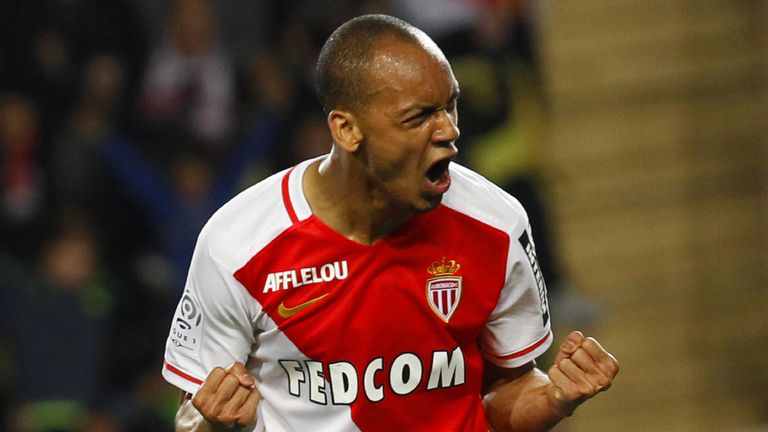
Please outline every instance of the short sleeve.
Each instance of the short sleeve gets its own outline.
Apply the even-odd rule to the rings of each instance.
[[[199,239],[193,256],[184,290],[172,320],[170,332],[167,340],[162,374],[167,381],[185,391],[191,393],[195,393],[209,372],[216,366],[227,368],[236,361],[246,362],[255,340],[254,336],[253,321],[249,312],[246,291],[228,270],[212,254],[204,234]]]
[[[510,241],[506,279],[497,304],[490,316],[481,335],[481,348],[485,358],[496,365],[509,368],[521,366],[533,360],[544,352],[552,344],[552,339],[545,282],[538,264],[529,226],[517,238]]]

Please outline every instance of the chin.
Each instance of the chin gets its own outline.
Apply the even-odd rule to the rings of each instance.
[[[424,213],[432,210],[439,206],[442,201],[443,196],[442,194],[438,196],[423,196],[419,201],[411,204],[411,210],[415,213]]]

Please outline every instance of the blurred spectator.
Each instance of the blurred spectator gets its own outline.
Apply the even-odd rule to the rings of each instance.
[[[142,152],[135,143],[126,136],[114,135],[100,147],[100,154],[111,174],[137,206],[141,208],[151,223],[153,236],[160,255],[152,259],[143,261],[146,265],[141,272],[147,284],[165,291],[169,306],[173,306],[183,288],[185,276],[199,231],[214,211],[235,194],[243,174],[253,161],[263,155],[263,149],[271,147],[280,126],[279,116],[270,112],[265,112],[253,128],[248,139],[237,145],[221,164],[216,164],[207,157],[207,153],[191,144],[185,149],[178,149],[171,158],[168,170]]]
[[[309,90],[306,95],[311,99],[315,99],[314,86],[314,74],[316,62],[321,46],[334,29],[347,20],[355,16],[367,13],[391,13],[390,1],[386,0],[289,0],[282,2],[277,2],[272,6],[277,23],[274,27],[276,31],[273,37],[274,41],[272,48],[273,53],[279,53],[281,60],[292,73],[292,78],[301,86]]]
[[[53,142],[50,161],[51,177],[57,179],[51,186],[54,204],[59,206],[74,202],[97,207],[107,194],[102,191],[104,184],[104,175],[97,151],[100,142],[112,134],[117,127],[124,90],[124,66],[121,59],[112,55],[100,55],[91,59],[84,69],[79,94],[72,106],[66,124]]]
[[[307,159],[325,154],[329,151],[331,144],[331,139],[329,135],[328,128],[324,118],[316,112],[308,112],[296,122],[296,127],[292,132],[288,141],[288,148],[290,149],[291,163],[295,164]]]
[[[227,51],[237,59],[247,58],[255,53],[268,47],[270,34],[273,30],[273,26],[277,24],[271,11],[274,1],[270,0],[216,0],[215,4],[219,23],[221,45],[226,47]]]
[[[132,386],[124,392],[118,393],[116,398],[111,401],[107,418],[101,418],[102,424],[109,422],[119,425],[119,432],[126,432],[169,431],[173,430],[172,422],[179,404],[179,390],[167,384],[157,372],[157,364],[162,364],[162,352],[158,354],[152,367],[142,370],[140,374],[132,377]],[[112,432],[107,429],[103,432]]]
[[[186,143],[169,142],[167,138],[188,134],[197,141],[204,142],[207,150],[216,153],[221,151],[231,131],[234,109],[235,72],[233,63],[226,57],[218,43],[216,17],[211,0],[175,0],[173,4],[165,32],[161,41],[153,50],[144,76],[138,107],[140,118],[151,127],[149,136],[154,138],[154,144],[160,144],[164,153],[157,156],[163,157],[175,151]]]
[[[56,132],[49,146],[47,164],[48,194],[49,206],[54,209],[75,205],[88,209],[91,217],[101,222],[103,242],[120,246],[105,249],[102,259],[115,275],[133,282],[131,269],[132,257],[148,243],[146,234],[148,223],[136,205],[123,193],[109,173],[109,168],[101,158],[101,148],[106,140],[127,128],[126,103],[128,98],[127,67],[124,59],[116,54],[103,53],[94,56],[84,65],[77,94],[73,101],[62,128]]]
[[[392,6],[399,16],[416,26],[422,29],[436,39],[442,39],[449,35],[472,26],[476,23],[481,11],[483,1],[473,0],[421,0],[417,2],[406,0],[391,0]]]
[[[3,239],[1,248],[15,256],[23,258],[30,258],[36,246],[37,239],[33,234],[40,223],[44,194],[43,174],[40,159],[40,147],[37,110],[33,102],[26,96],[19,94],[0,96],[0,179],[1,183],[0,230]]]
[[[39,1],[5,0],[0,3],[0,91],[12,89],[30,95],[38,106],[44,145],[47,141],[49,132],[57,130],[65,118],[72,98],[76,92],[80,66],[97,53],[108,51],[118,53],[129,61],[131,75],[141,62],[146,48],[144,33],[134,11],[132,0],[51,0]]]
[[[72,212],[63,217],[61,223],[44,243],[39,259],[33,268],[5,255],[0,260],[0,289],[13,306],[13,312],[6,317],[13,356],[14,384],[14,406],[10,424],[6,430],[27,432],[60,431],[81,431],[95,412],[104,394],[104,378],[109,331],[109,322],[113,307],[114,281],[103,270],[100,260],[100,247],[97,234],[82,213]]]
[[[286,127],[289,123],[285,120],[293,117],[296,110],[300,105],[298,98],[302,91],[289,66],[283,58],[270,51],[264,51],[251,56],[242,69],[241,97],[239,113],[238,135],[234,139],[236,150],[249,153],[249,164],[244,171],[240,189],[255,183],[274,171],[283,162],[286,147],[283,142]],[[264,122],[274,124],[268,135],[264,134]]]

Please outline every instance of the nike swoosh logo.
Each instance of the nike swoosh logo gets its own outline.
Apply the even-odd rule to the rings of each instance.
[[[318,302],[328,295],[330,293],[327,293],[320,296],[305,302],[293,307],[287,307],[282,300],[278,307],[278,312],[279,316],[285,319],[293,316]]]

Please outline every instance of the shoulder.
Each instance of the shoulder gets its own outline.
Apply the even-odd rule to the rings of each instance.
[[[282,181],[289,170],[284,170],[269,177],[241,192],[216,211],[201,230],[198,240],[197,248],[231,270],[237,269],[281,233],[292,225],[283,200]]]
[[[505,232],[513,238],[519,237],[528,226],[528,217],[523,207],[517,199],[481,175],[457,163],[451,163],[450,170],[452,181],[451,187],[444,197],[442,204],[471,218]]]

